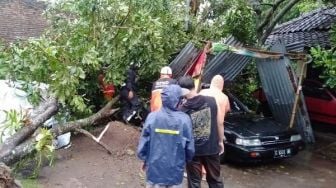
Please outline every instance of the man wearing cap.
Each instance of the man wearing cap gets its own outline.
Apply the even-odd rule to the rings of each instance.
[[[223,188],[224,186],[222,179],[220,168],[220,158],[219,154],[223,149],[223,138],[218,135],[217,106],[215,98],[207,96],[199,95],[197,93],[193,79],[188,76],[184,77],[181,77],[178,82],[182,89],[182,94],[186,99],[180,108],[184,112],[190,115],[192,120],[193,132],[195,147],[195,155],[192,160],[192,161],[187,164],[188,188],[200,188],[202,177],[202,166],[204,166],[206,173],[206,178],[209,188]]]
[[[161,93],[162,89],[171,84],[177,84],[177,82],[176,80],[172,78],[172,71],[170,67],[168,66],[164,66],[166,67],[162,67],[160,73],[160,78],[156,81],[153,84],[151,94],[151,100],[150,102],[151,112],[156,111],[160,109],[162,105],[161,97]]]

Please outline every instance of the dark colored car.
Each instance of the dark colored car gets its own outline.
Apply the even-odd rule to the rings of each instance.
[[[329,88],[323,87],[323,84],[317,81],[313,80],[306,80],[303,85],[303,91],[305,98],[305,100],[310,118],[312,120],[321,122],[329,124],[336,125],[336,91],[335,89],[333,90]]]
[[[287,158],[295,155],[305,147],[300,135],[296,131],[285,126],[269,118],[258,116],[250,112],[250,110],[241,102],[231,94],[227,94],[230,100],[231,110],[227,115],[225,121],[225,135],[226,139],[225,144],[225,152],[222,156],[222,159],[241,162],[256,162]]]

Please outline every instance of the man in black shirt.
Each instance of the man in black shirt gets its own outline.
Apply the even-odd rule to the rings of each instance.
[[[224,188],[220,171],[220,160],[219,153],[224,141],[219,139],[217,126],[217,106],[214,98],[200,95],[198,95],[195,89],[194,80],[190,77],[181,77],[178,82],[186,99],[182,105],[181,110],[189,114],[192,120],[193,132],[195,143],[195,155],[192,161],[187,164],[188,186],[190,188],[199,188],[201,183],[202,175],[202,164],[206,171],[206,179],[210,188]]]

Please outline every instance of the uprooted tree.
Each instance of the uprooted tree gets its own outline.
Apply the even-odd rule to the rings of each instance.
[[[25,88],[35,104],[39,104],[23,123],[25,126],[0,145],[0,162],[7,164],[12,164],[33,151],[38,150],[42,139],[35,140],[42,134],[54,137],[70,131],[77,131],[88,125],[93,125],[107,118],[117,110],[113,106],[117,100],[117,97],[108,102],[98,99],[100,91],[96,77],[103,72],[107,82],[112,82],[118,87],[124,80],[124,73],[132,61],[141,65],[139,73],[142,80],[152,80],[156,74],[159,67],[167,63],[172,54],[176,53],[187,41],[191,40],[197,43],[208,39],[217,40],[230,34],[245,42],[252,44],[263,42],[275,25],[300,0],[285,0],[268,3],[270,7],[259,9],[260,4],[252,3],[247,5],[245,0],[224,2],[215,0],[203,1],[190,1],[187,7],[185,1],[179,0],[168,1],[164,0],[155,1],[149,0],[63,0],[48,7],[45,14],[49,21],[50,26],[42,37],[0,46],[0,77],[12,80],[21,80],[26,83]],[[42,123],[56,114],[66,118],[66,122],[54,127],[47,133],[40,130]],[[48,85],[49,97],[42,97],[31,85],[37,85],[42,82]],[[51,142],[45,145],[50,146]]]

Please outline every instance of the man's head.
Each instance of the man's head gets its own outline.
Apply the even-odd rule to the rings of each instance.
[[[162,67],[160,71],[160,78],[171,78],[172,76],[172,69],[168,66],[164,66],[166,67]]]
[[[195,89],[195,87],[194,80],[189,76],[185,76],[181,77],[178,81],[178,83],[182,89],[182,95],[186,97],[187,98],[191,98],[198,94],[197,93]]]
[[[220,90],[221,91],[223,90],[224,84],[224,80],[222,76],[220,75],[216,75],[212,78],[210,88],[215,88]]]

